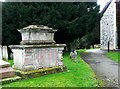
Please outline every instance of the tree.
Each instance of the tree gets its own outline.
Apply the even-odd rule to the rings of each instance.
[[[44,2],[45,3],[37,2],[32,3],[28,2],[19,2],[14,3],[10,2],[4,2],[3,5],[3,27],[3,43],[4,45],[8,45],[19,44],[21,40],[21,36],[17,29],[19,29],[29,25],[34,24],[46,25],[55,29],[59,29],[58,30],[55,34],[55,41],[58,43],[64,43],[68,45],[76,39],[79,39],[90,32],[93,31],[96,25],[96,23],[98,20],[99,16],[98,11],[99,13],[99,5],[98,7],[96,3],[87,3],[79,2],[72,3],[74,2],[68,3],[63,2],[59,3],[55,3],[57,2],[52,3]]]
[[[92,44],[93,49],[94,48],[94,44],[99,44],[100,42],[100,37],[99,24],[94,28],[94,30],[93,31],[88,33],[80,39],[80,48],[85,48],[89,49]]]

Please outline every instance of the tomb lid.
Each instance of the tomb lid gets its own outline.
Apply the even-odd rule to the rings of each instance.
[[[40,25],[30,25],[21,29],[18,29],[19,32],[28,32],[35,31],[40,32],[38,31],[42,32],[40,31],[45,32],[43,31],[48,32],[53,32],[53,33],[57,31],[56,29],[50,28],[48,26]]]

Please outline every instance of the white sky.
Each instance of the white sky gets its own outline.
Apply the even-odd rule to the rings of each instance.
[[[97,2],[100,6],[100,12],[102,10],[108,1],[111,1],[109,0],[98,0],[98,2]]]
[[[6,0],[0,0],[0,2],[4,2]]]

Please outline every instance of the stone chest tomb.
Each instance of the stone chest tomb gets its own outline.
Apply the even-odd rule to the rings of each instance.
[[[62,61],[62,53],[63,53],[62,51],[64,50],[65,44],[55,44],[54,37],[54,33],[58,30],[55,30],[46,26],[40,25],[31,25],[22,29],[17,30],[21,33],[22,37],[21,45],[12,45],[10,46],[13,52],[14,62],[14,68],[18,70],[25,71],[37,70],[47,68],[52,68],[59,67],[63,68],[64,66],[63,62]]]

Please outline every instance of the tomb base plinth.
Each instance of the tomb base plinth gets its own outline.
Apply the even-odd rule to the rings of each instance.
[[[22,79],[26,79],[30,78],[39,77],[45,75],[53,74],[66,71],[68,69],[64,66],[58,66],[56,67],[46,68],[34,70],[27,71],[15,70],[15,74],[21,77]]]
[[[7,84],[13,82],[14,82],[21,79],[21,77],[15,75],[15,73],[12,67],[9,66],[11,65],[7,62],[2,60],[0,60],[0,82],[3,86],[3,84]]]
[[[65,45],[63,44],[50,44],[45,45],[14,45],[9,47],[11,47],[14,54],[14,68],[18,70],[25,71],[35,70],[40,69],[53,67],[60,66],[64,66],[62,60],[62,52],[64,48]]]
[[[0,81],[2,84],[2,85],[7,84],[14,82],[15,82],[22,79],[22,78],[18,76],[13,76],[15,77],[5,78],[1,80]]]
[[[13,68],[10,67],[10,64],[2,60],[0,60],[0,79],[8,78],[13,77],[15,76]]]

